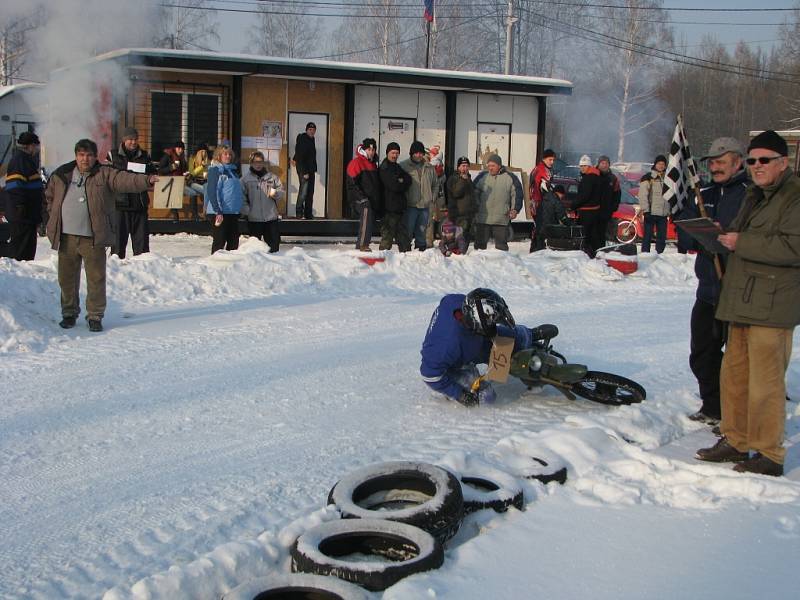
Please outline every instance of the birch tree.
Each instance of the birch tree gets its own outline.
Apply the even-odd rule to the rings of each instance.
[[[209,0],[182,0],[180,6],[161,6],[158,13],[157,33],[154,37],[153,43],[158,47],[174,49],[190,49],[211,50],[211,46],[220,42],[216,13],[210,6]]]
[[[249,27],[249,37],[250,43],[243,51],[277,57],[302,58],[312,56],[318,51],[322,31],[321,20],[317,17],[305,16],[300,8],[287,4],[280,12],[289,12],[294,14],[271,14],[271,7],[259,7],[260,13],[257,23]]]

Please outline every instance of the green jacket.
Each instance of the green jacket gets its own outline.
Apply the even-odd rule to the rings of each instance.
[[[475,194],[477,198],[477,210],[475,218],[475,222],[479,224],[500,225],[508,225],[511,220],[508,213],[512,209],[520,211],[522,207],[523,197],[522,187],[518,179],[503,167],[494,177],[486,171],[482,171],[476,178],[474,182]]]
[[[792,328],[800,322],[800,179],[787,169],[774,191],[768,192],[757,186],[749,188],[741,209],[729,229],[739,233],[735,250],[730,256],[722,284],[722,289],[716,319],[737,323],[782,328]]]
[[[440,184],[434,167],[429,163],[425,161],[416,163],[409,158],[403,161],[400,165],[411,177],[411,186],[406,190],[407,206],[410,208],[428,209],[432,208],[437,197]]]

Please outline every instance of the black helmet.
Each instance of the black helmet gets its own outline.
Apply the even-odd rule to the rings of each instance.
[[[483,288],[477,288],[466,295],[462,306],[463,322],[467,328],[480,335],[488,337],[494,337],[498,324],[504,324],[511,328],[515,327],[515,322],[504,299],[491,289]]]

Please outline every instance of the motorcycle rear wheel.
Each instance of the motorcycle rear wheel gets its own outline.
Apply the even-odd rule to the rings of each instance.
[[[646,397],[646,391],[641,385],[629,379],[613,374],[603,372],[589,371],[584,378],[572,385],[571,390],[574,394],[589,400],[608,405],[624,405],[642,402]]]

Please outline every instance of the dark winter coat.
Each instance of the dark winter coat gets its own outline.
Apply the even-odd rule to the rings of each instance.
[[[10,222],[17,223],[38,224],[42,222],[43,197],[43,185],[38,163],[38,158],[17,148],[12,157],[7,169],[5,190],[7,194],[7,205],[5,209],[5,216]]]
[[[114,226],[112,220],[115,204],[115,194],[124,193],[132,194],[145,193],[148,188],[149,175],[143,174],[131,173],[96,163],[85,178],[84,186],[94,245],[111,246],[114,242]],[[57,168],[50,177],[45,193],[49,218],[47,225],[47,235],[54,250],[59,249],[62,224],[61,208],[77,162],[73,161]]]
[[[563,204],[556,194],[552,192],[544,193],[537,218],[537,226],[543,228],[547,225],[552,225],[561,224],[566,218],[566,210]]]
[[[315,143],[315,139],[304,132],[298,135],[296,139],[295,152],[293,159],[295,163],[296,170],[299,175],[317,173],[317,164]]]
[[[730,229],[739,233],[735,250],[730,256],[724,277],[716,318],[724,321],[768,327],[793,328],[800,323],[800,211],[800,179],[787,168],[773,190],[765,190],[753,184],[748,190],[740,212],[731,224]]]
[[[385,158],[379,168],[379,175],[380,181],[383,191],[383,206],[386,213],[400,214],[404,213],[407,205],[406,196],[406,190],[411,186],[411,176],[400,166],[398,162],[392,162]]]
[[[475,202],[474,185],[471,178],[468,173],[467,178],[462,178],[458,172],[454,172],[447,180],[446,185],[448,196],[448,215],[450,219],[454,221],[458,218],[471,218],[475,212]]]
[[[604,193],[604,183],[601,177],[600,171],[594,167],[590,167],[587,172],[582,174],[578,187],[577,194],[571,205],[572,210],[587,211],[599,211]]]
[[[701,194],[708,217],[715,221],[719,222],[723,229],[727,230],[740,210],[746,194],[748,183],[746,172],[742,170],[725,183],[719,184],[714,183],[707,187],[701,189]],[[719,297],[720,285],[714,264],[714,254],[706,251],[700,243],[692,239],[689,243],[688,249],[697,251],[695,262],[695,273],[698,279],[697,298],[711,304],[716,304]],[[687,203],[676,219],[685,219],[696,218],[700,216],[699,209],[694,203]],[[726,265],[728,254],[719,254],[723,267]]]
[[[346,170],[346,184],[349,200],[354,208],[358,205],[370,204],[374,211],[378,212],[382,211],[381,200],[380,183],[377,166],[370,160],[361,154],[357,154],[349,163]]]
[[[152,173],[153,169],[151,163],[151,158],[147,152],[141,148],[131,153],[127,152],[122,144],[114,151],[110,151],[109,156],[113,167],[122,171],[128,171],[128,163],[130,162],[147,165],[146,173]],[[115,206],[117,210],[135,212],[146,212],[148,208],[149,200],[147,192],[141,193],[129,193],[117,194],[115,200]]]
[[[621,196],[621,190],[619,181],[616,175],[610,171],[602,172],[600,174],[602,185],[602,191],[600,213],[602,218],[609,219],[612,215],[619,207]]]
[[[157,171],[159,175],[174,176],[181,176],[188,172],[189,172],[188,164],[185,153],[178,155],[172,147],[164,151],[164,154],[160,160]]]

